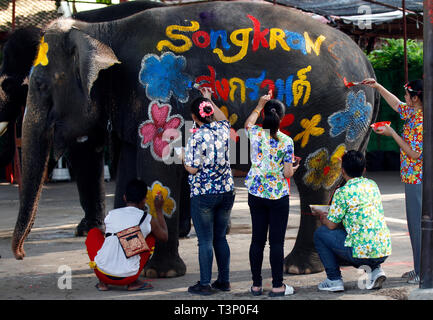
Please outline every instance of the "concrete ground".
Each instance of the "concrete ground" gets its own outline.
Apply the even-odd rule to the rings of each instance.
[[[74,230],[83,215],[79,202],[75,183],[69,182],[48,183],[44,188],[34,226],[25,244],[27,256],[21,261],[15,260],[10,248],[12,234],[19,206],[18,199],[18,189],[16,185],[0,184],[0,300],[166,300],[193,301],[210,299],[215,300],[269,300],[267,293],[271,288],[271,277],[269,261],[269,247],[266,247],[263,265],[263,273],[265,296],[253,297],[248,291],[251,284],[248,255],[251,232],[249,211],[247,203],[247,192],[243,185],[243,178],[236,178],[237,194],[232,214],[232,227],[228,240],[231,250],[231,280],[232,290],[228,293],[220,293],[207,297],[195,296],[187,293],[187,287],[195,283],[199,278],[197,239],[193,229],[188,238],[180,239],[179,252],[187,267],[187,274],[178,278],[149,279],[155,288],[151,291],[129,292],[122,288],[114,288],[107,292],[98,292],[94,286],[97,280],[89,266],[83,237],[74,237]],[[363,272],[350,267],[341,268],[346,290],[342,293],[319,292],[316,285],[326,277],[324,272],[306,275],[284,275],[284,281],[295,288],[295,295],[272,299],[274,300],[406,300],[417,285],[409,285],[400,277],[403,273],[413,268],[411,249],[405,215],[404,190],[399,178],[399,172],[374,172],[366,174],[377,182],[381,191],[387,222],[392,234],[393,253],[382,266],[388,277],[381,290],[371,291],[361,289],[363,281]],[[296,238],[300,218],[299,197],[296,188],[292,185],[291,207],[285,245],[285,256],[291,251]],[[112,207],[114,195],[114,182],[106,182],[107,209]]]

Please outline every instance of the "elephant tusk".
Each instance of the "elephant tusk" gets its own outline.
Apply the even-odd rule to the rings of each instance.
[[[8,126],[8,122],[0,122],[0,136],[2,136],[6,131]]]

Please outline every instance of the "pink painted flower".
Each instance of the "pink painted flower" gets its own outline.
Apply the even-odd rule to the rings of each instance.
[[[155,160],[161,161],[167,158],[171,152],[171,143],[177,140],[181,137],[181,133],[179,129],[184,123],[183,118],[179,115],[169,116],[171,112],[171,105],[165,104],[160,105],[157,101],[152,101],[149,105],[149,119],[141,124],[138,131],[141,139],[141,147],[144,148],[151,146],[150,151]]]

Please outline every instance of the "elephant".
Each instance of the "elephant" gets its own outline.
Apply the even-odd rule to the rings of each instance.
[[[0,151],[0,168],[11,162],[13,157],[15,145],[13,130],[14,123],[22,115],[21,108],[25,106],[28,88],[26,81],[35,58],[42,33],[42,28],[33,26],[16,29],[10,36],[3,49],[3,60],[0,69],[0,137],[5,140]],[[86,11],[76,13],[72,15],[72,19],[88,22],[102,22],[120,19],[150,8],[166,6],[165,4],[151,1],[141,0],[142,1],[127,2],[107,7]]]
[[[50,148],[58,158],[67,148],[75,155],[76,164],[83,170],[82,182],[87,193],[88,205],[103,207],[102,158],[100,153],[108,133],[114,133],[121,143],[116,183],[115,208],[124,205],[122,198],[126,183],[133,178],[143,179],[149,186],[148,205],[152,214],[152,199],[157,192],[162,192],[165,199],[164,211],[169,231],[168,243],[157,243],[154,254],[147,267],[146,276],[178,276],[186,273],[186,267],[178,252],[178,221],[180,212],[189,199],[183,166],[175,161],[174,148],[186,143],[192,124],[188,105],[199,93],[195,84],[212,88],[214,100],[227,115],[232,127],[231,166],[235,168],[248,166],[249,144],[243,129],[244,122],[256,105],[260,95],[270,91],[287,106],[280,130],[294,138],[296,155],[302,159],[294,177],[300,196],[301,215],[299,231],[294,247],[285,259],[285,272],[298,274],[320,272],[323,268],[313,244],[313,233],[320,223],[311,213],[309,204],[326,204],[341,181],[341,156],[350,149],[365,151],[371,130],[369,125],[376,120],[380,99],[372,88],[353,85],[349,82],[375,76],[372,67],[359,47],[346,35],[288,7],[268,3],[215,1],[149,9],[119,20],[97,23],[89,23],[67,19],[56,20],[45,30],[29,81],[29,88],[23,125],[22,151],[23,155],[23,180],[19,211],[11,247],[17,260],[25,256],[23,243],[33,224]],[[84,217],[95,225],[102,224],[102,210],[95,210],[96,214]]]

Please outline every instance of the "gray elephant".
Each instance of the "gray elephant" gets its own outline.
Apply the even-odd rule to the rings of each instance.
[[[103,223],[103,200],[102,149],[108,132],[115,132],[121,144],[116,185],[115,207],[123,205],[121,197],[128,180],[138,177],[150,185],[148,204],[151,213],[153,196],[161,190],[165,199],[164,212],[169,230],[169,242],[157,243],[154,255],[148,267],[148,275],[173,276],[185,273],[185,266],[178,253],[178,228],[179,208],[188,198],[182,165],[174,163],[173,147],[184,143],[188,135],[190,116],[187,104],[198,95],[192,84],[197,83],[212,88],[217,102],[227,114],[232,125],[233,151],[233,167],[245,164],[245,146],[249,145],[240,129],[261,95],[271,89],[275,96],[287,105],[287,113],[282,122],[282,129],[294,138],[296,154],[302,158],[301,165],[295,176],[301,199],[301,222],[296,244],[286,259],[286,271],[293,273],[319,272],[323,269],[314,248],[312,235],[319,222],[311,214],[309,203],[327,203],[340,180],[340,156],[348,149],[365,150],[370,132],[369,125],[376,118],[379,98],[371,88],[351,87],[344,81],[374,77],[373,69],[362,52],[350,38],[340,32],[288,8],[267,3],[231,2],[210,2],[150,9],[120,20],[92,24],[70,20],[56,20],[45,30],[31,77],[23,128],[23,183],[19,215],[13,237],[12,249],[17,258],[24,258],[23,244],[34,220],[50,147],[58,158],[66,149],[71,150],[77,166],[82,168],[85,194],[80,194],[80,199],[98,208],[95,215],[85,217],[95,225]]]

